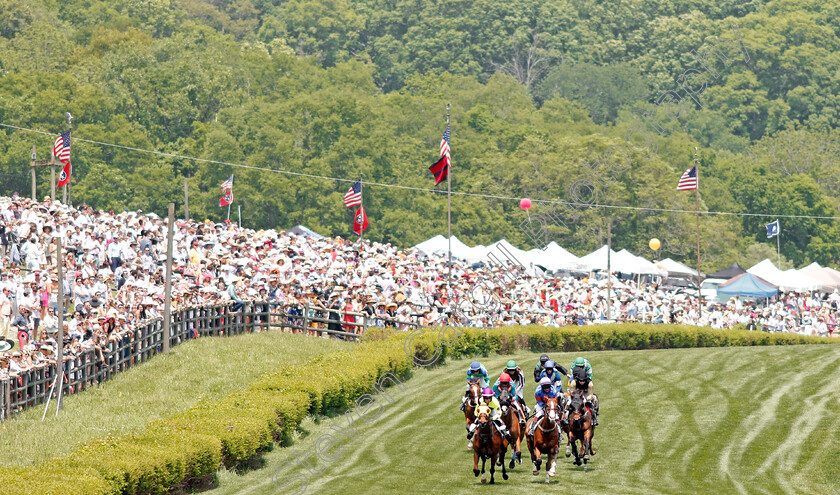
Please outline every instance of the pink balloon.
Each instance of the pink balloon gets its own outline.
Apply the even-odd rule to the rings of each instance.
[[[531,208],[532,204],[531,200],[527,198],[522,198],[524,199],[521,199],[519,204],[522,209],[527,210]]]

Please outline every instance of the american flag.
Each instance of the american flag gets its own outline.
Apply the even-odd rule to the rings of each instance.
[[[440,145],[440,156],[445,156],[451,159],[450,154],[450,126],[448,122],[446,128],[442,138]]]
[[[362,186],[361,181],[356,181],[358,182],[354,183],[344,196],[344,203],[347,208],[357,206],[362,204]]]
[[[58,136],[55,141],[53,153],[56,158],[61,162],[67,164],[70,160],[70,152],[71,140],[70,131],[69,131]]]
[[[677,191],[694,190],[698,189],[697,168],[696,166],[688,170],[681,176],[678,184]]]
[[[225,181],[221,184],[221,188],[223,190],[221,191],[232,190],[233,180],[233,175],[231,175],[230,178]]]

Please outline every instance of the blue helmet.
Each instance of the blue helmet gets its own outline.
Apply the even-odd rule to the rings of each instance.
[[[470,370],[473,371],[480,371],[481,369],[481,364],[477,361],[473,361],[470,366]]]
[[[544,368],[547,370],[554,369],[555,365],[555,364],[553,361],[549,360],[544,364]]]

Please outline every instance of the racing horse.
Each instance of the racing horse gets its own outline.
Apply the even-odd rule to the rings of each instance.
[[[542,453],[547,454],[545,483],[550,483],[550,477],[555,476],[556,456],[559,450],[560,438],[561,438],[560,429],[557,422],[559,420],[558,405],[558,398],[550,398],[546,397],[544,399],[544,414],[532,436],[527,436],[527,441],[530,454],[533,464],[533,475],[535,476],[539,473],[542,460]],[[531,424],[537,418],[531,418],[528,423],[529,429]]]
[[[496,463],[501,460],[502,471],[504,480],[508,479],[504,463],[504,459],[506,450],[505,445],[505,440],[490,419],[490,407],[485,404],[480,404],[476,410],[476,421],[478,425],[475,435],[474,446],[473,450],[474,454],[474,474],[477,478],[481,472],[482,475],[481,482],[486,483],[485,464],[488,459],[490,460],[490,484],[495,484],[494,476]],[[479,457],[482,461],[482,466],[480,472],[478,466]]]
[[[594,428],[591,420],[592,416],[590,411],[586,404],[586,392],[582,389],[576,389],[569,401],[569,421],[568,426],[563,426],[567,433],[568,439],[565,456],[569,458],[573,452],[575,459],[573,464],[581,466],[581,452],[583,461],[584,471],[587,471],[587,465],[590,455],[595,455],[596,453],[592,445],[592,440],[594,433]],[[579,450],[577,446],[578,440],[581,445]]]
[[[476,420],[475,410],[479,403],[481,396],[481,390],[478,379],[476,378],[470,380],[469,387],[469,398],[466,402],[464,411],[467,431],[469,431],[469,426]]]
[[[509,390],[502,390],[500,394],[499,401],[501,409],[501,417],[511,435],[513,442],[511,446],[512,454],[509,466],[510,470],[514,468],[516,462],[521,463],[521,441],[522,433],[517,412],[514,402],[515,398],[512,397]],[[499,462],[504,463],[504,457]]]

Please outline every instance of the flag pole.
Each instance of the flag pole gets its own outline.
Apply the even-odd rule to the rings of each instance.
[[[451,291],[452,265],[451,236],[452,238],[451,225],[451,175],[452,171],[451,154],[451,145],[450,147],[450,155],[447,166],[448,166],[447,175],[447,216],[448,238],[448,263],[447,288],[447,303],[450,303]],[[450,119],[450,111],[451,105],[447,102],[446,111],[446,118],[447,128],[449,127]],[[451,130],[450,132],[450,143],[451,141]]]
[[[780,271],[782,269],[780,253],[780,240],[781,232],[780,221],[778,224],[777,243],[777,250],[779,267]]]
[[[700,318],[702,315],[702,296],[700,287],[701,283],[700,258],[700,223],[699,210],[700,206],[699,187],[699,161],[697,158],[697,147],[695,147],[694,162],[695,162],[697,186],[695,189],[696,197],[696,213],[697,235],[697,272],[698,294],[698,324]]]
[[[363,182],[362,184],[363,176],[363,172],[360,171],[360,177],[359,181],[360,189],[360,210],[364,211],[363,202],[364,197],[363,192]],[[364,222],[362,222],[360,226],[360,230],[359,241],[361,246],[363,240],[364,226]],[[355,223],[355,217],[354,220]]]

